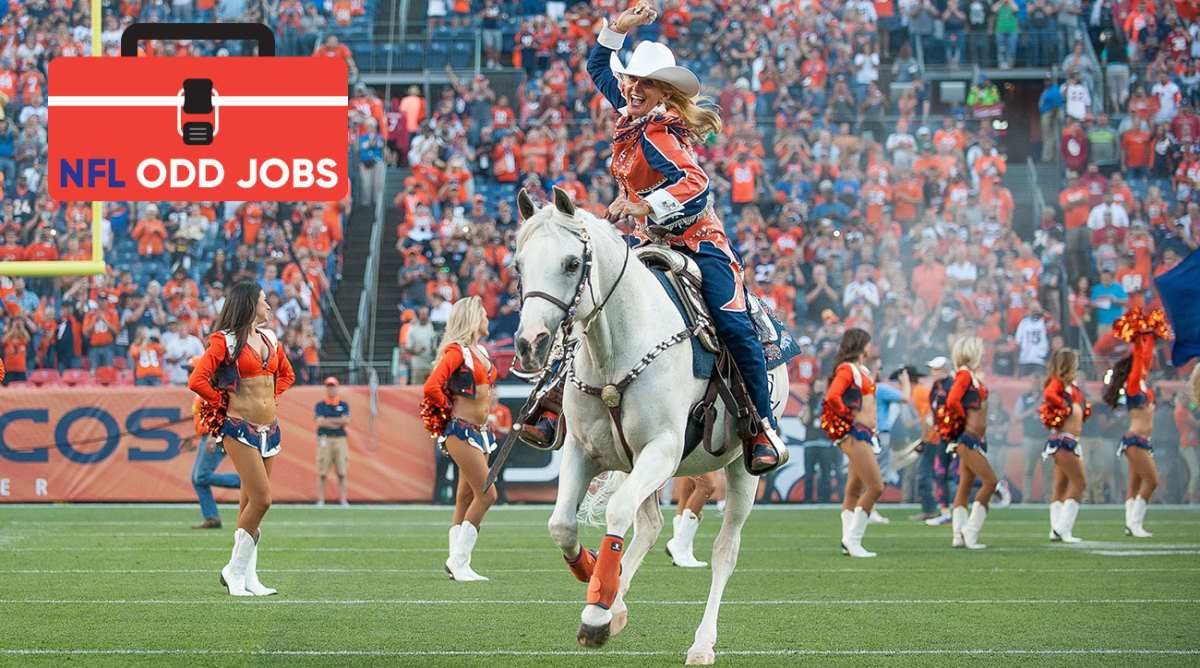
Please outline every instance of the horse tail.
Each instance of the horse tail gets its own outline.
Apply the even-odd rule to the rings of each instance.
[[[628,473],[617,471],[607,471],[595,477],[589,486],[588,491],[577,512],[577,517],[580,522],[588,526],[601,528],[606,526],[606,511],[609,500],[628,477]]]

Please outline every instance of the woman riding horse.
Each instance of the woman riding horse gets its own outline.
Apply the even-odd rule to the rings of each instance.
[[[779,467],[787,458],[786,449],[776,431],[762,346],[747,309],[747,293],[742,283],[742,261],[729,244],[722,225],[710,203],[709,180],[693,154],[693,143],[721,132],[720,114],[697,103],[700,84],[694,73],[675,64],[674,54],[664,44],[641,42],[626,67],[615,57],[630,29],[653,22],[658,16],[650,4],[643,0],[620,15],[610,28],[604,26],[588,61],[588,71],[596,87],[618,112],[611,170],[622,192],[606,211],[613,222],[628,216],[647,219],[647,226],[678,251],[695,260],[703,276],[702,293],[722,342],[728,349],[742,377],[762,424],[747,450],[747,468],[758,476]],[[526,439],[541,444],[553,442],[555,413],[549,405],[539,421],[522,429]],[[623,75],[620,82],[613,72]]]

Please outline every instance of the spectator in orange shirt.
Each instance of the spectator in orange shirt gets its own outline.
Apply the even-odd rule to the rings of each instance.
[[[337,37],[331,34],[327,36],[323,44],[315,49],[313,56],[318,57],[333,57],[340,58],[346,62],[351,79],[357,78],[358,72],[351,50],[344,45],[339,43]]]
[[[1149,277],[1141,273],[1137,267],[1137,255],[1133,252],[1128,252],[1123,256],[1122,264],[1114,274],[1114,281],[1124,288],[1128,299],[1126,308],[1144,308],[1146,303],[1145,295],[1149,288]]]
[[[129,348],[129,355],[134,367],[134,385],[139,386],[162,386],[162,364],[165,354],[158,332],[146,327],[139,327],[134,343]]]
[[[138,253],[143,256],[162,256],[164,252],[164,243],[167,237],[167,232],[163,223],[159,218],[159,210],[157,205],[149,204],[146,210],[146,217],[138,221],[130,235],[138,242]]]
[[[83,335],[89,340],[89,369],[93,371],[102,366],[112,366],[115,355],[115,336],[120,330],[120,317],[116,308],[116,297],[114,294],[111,299],[105,298],[102,303],[95,301],[89,301],[83,324]]]
[[[3,366],[5,370],[3,380],[4,385],[16,382],[23,382],[27,380],[27,373],[29,352],[28,348],[32,333],[37,330],[34,324],[27,316],[19,316],[11,319],[0,340],[3,345]]]
[[[944,265],[937,261],[935,245],[931,243],[924,246],[921,252],[921,264],[912,270],[911,284],[914,295],[925,303],[927,309],[931,309],[940,298],[942,293],[942,287],[946,280],[946,269]]]
[[[923,193],[920,185],[909,170],[903,170],[898,173],[898,180],[892,190],[893,204],[893,219],[906,229],[917,219],[919,207],[923,201]]]
[[[760,162],[751,156],[748,149],[740,148],[728,165],[726,172],[732,185],[732,191],[731,195],[735,217],[740,218],[745,207],[755,202],[757,192],[759,187],[770,189]]]
[[[1087,224],[1091,209],[1089,204],[1090,196],[1088,189],[1080,184],[1078,172],[1068,172],[1068,187],[1059,195],[1059,206],[1063,213],[1063,219],[1066,232],[1064,260],[1073,281],[1086,272],[1089,260],[1088,255],[1090,244],[1090,231]]]
[[[19,232],[11,227],[5,231],[5,243],[0,248],[0,262],[24,261],[25,257],[25,249],[21,244],[19,240]]]

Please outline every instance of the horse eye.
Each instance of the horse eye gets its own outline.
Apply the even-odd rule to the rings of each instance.
[[[577,257],[573,257],[568,259],[565,265],[566,273],[574,273],[580,269],[581,265],[581,261]]]

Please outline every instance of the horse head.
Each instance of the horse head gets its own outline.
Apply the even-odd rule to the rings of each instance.
[[[516,349],[518,358],[525,369],[539,369],[546,363],[554,338],[553,334],[575,311],[583,298],[591,262],[591,247],[583,241],[586,237],[585,221],[591,215],[577,210],[569,195],[561,189],[553,187],[553,203],[538,210],[524,189],[517,195],[518,210],[524,220],[518,234],[515,260],[521,283],[520,324],[516,333]]]

